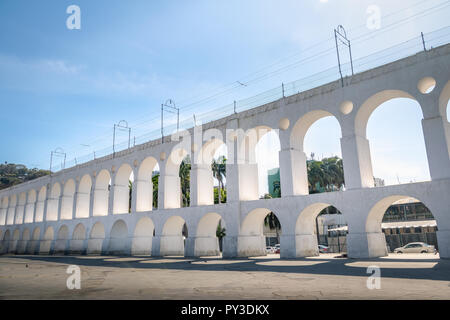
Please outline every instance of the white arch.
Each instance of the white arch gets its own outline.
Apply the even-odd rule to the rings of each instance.
[[[108,215],[109,199],[109,189],[111,178],[109,171],[103,168],[97,175],[95,180],[94,201],[93,212],[93,216],[104,216]]]
[[[70,249],[71,253],[80,253],[83,251],[84,247],[84,241],[86,237],[86,229],[82,223],[79,223],[75,228],[72,235],[72,238],[70,242]]]
[[[49,254],[52,247],[52,243],[54,239],[54,231],[53,227],[49,226],[46,230],[44,234],[44,237],[42,241],[40,241],[40,244],[39,253],[44,254]]]
[[[301,211],[296,221],[295,230],[296,257],[301,257],[318,256],[319,254],[317,237],[316,228],[316,218],[322,210],[332,205],[331,204],[325,203],[315,203],[308,206]]]
[[[181,183],[179,175],[180,164],[185,157],[191,153],[182,148],[178,147],[173,149],[167,160],[165,168],[164,181],[164,206],[166,209],[179,208],[181,207]]]
[[[7,225],[13,225],[14,223],[15,217],[15,213],[17,202],[17,197],[16,195],[12,195],[10,198],[9,207],[8,206],[7,217]]]
[[[5,196],[5,197],[2,198],[0,209],[0,225],[6,225],[6,219],[7,215],[9,198]]]
[[[73,214],[74,196],[76,189],[76,185],[74,180],[73,179],[69,179],[65,184],[63,192],[61,207],[61,215],[60,219],[63,220],[69,220],[73,219]]]
[[[194,252],[194,256],[216,256],[220,255],[219,240],[216,235],[217,227],[222,218],[220,214],[214,213],[206,213],[200,220],[197,227],[196,234]]]
[[[117,220],[112,227],[110,234],[109,245],[109,250],[108,250],[110,254],[122,254],[126,253],[127,245],[126,240],[128,237],[128,233],[127,224],[122,220]]]
[[[84,240],[86,237],[86,229],[82,223],[79,223],[75,228],[72,235],[72,240]]]
[[[24,223],[32,223],[34,214],[35,205],[37,197],[36,191],[33,189],[32,189],[28,192],[27,205],[26,203],[25,214]]]
[[[89,174],[85,174],[81,179],[79,183],[77,195],[76,209],[75,218],[89,218],[90,203],[90,199],[92,184],[92,180]]]
[[[307,113],[297,120],[292,129],[290,136],[290,150],[281,150],[280,155],[280,176],[282,185],[281,190],[288,189],[282,194],[291,195],[305,195],[309,194],[309,189],[307,167],[307,156],[304,149],[305,138],[310,128],[318,121],[324,118],[332,117],[338,121],[342,133],[342,126],[338,118],[333,114],[324,110],[315,110]],[[289,172],[289,167],[292,170]]]
[[[160,245],[160,254],[163,256],[173,255],[180,256],[184,256],[184,249],[185,245],[184,242],[184,238],[182,234],[183,227],[185,223],[185,220],[179,216],[173,216],[167,219],[163,227]]]
[[[61,194],[61,188],[60,184],[57,182],[53,184],[50,194],[50,196],[47,201],[47,206],[46,221],[57,221],[58,217],[59,202],[59,198]]]
[[[370,117],[374,110],[384,103],[390,100],[397,98],[408,98],[413,100],[417,102],[417,99],[410,94],[404,91],[400,90],[384,90],[375,94],[370,97],[362,104],[357,113],[355,119],[355,134],[361,137],[366,138],[367,125]],[[420,106],[422,111],[423,114],[422,106]]]
[[[92,228],[90,234],[87,247],[87,254],[101,254],[104,240],[105,238],[105,229],[102,223],[100,222],[96,222]]]
[[[200,205],[214,205],[214,178],[212,168],[212,164],[214,157],[221,146],[227,146],[221,139],[215,137],[205,142],[198,152],[194,153],[194,159],[191,170],[191,205],[195,206]],[[221,132],[217,130],[219,134]]]
[[[18,203],[16,210],[15,217],[15,224],[22,224],[24,221],[24,214],[26,202],[26,192],[23,192],[19,194]]]
[[[68,240],[69,238],[69,230],[67,226],[68,225],[63,225],[59,228],[57,236],[56,240]]]
[[[248,213],[244,219],[241,224],[238,242],[238,256],[262,256],[266,255],[265,245],[265,237],[263,233],[263,226],[264,218],[272,211],[266,208],[257,208]]]
[[[46,186],[42,186],[39,192],[37,201],[36,206],[36,210],[34,222],[42,222],[44,218],[44,214],[45,202],[47,190]]]
[[[135,184],[137,189],[136,192],[136,211],[139,212],[151,211],[153,207],[153,189],[152,176],[153,172],[158,164],[157,160],[153,157],[147,157],[141,164],[139,168],[137,180]]]
[[[35,227],[33,231],[31,240],[30,245],[27,249],[27,253],[31,254],[35,254],[39,247],[38,248],[40,241],[40,229],[39,227]]]
[[[394,202],[407,198],[412,198],[405,195],[392,195],[384,198],[378,201],[371,207],[368,215],[366,219],[365,228],[367,235],[367,243],[368,247],[369,257],[379,257],[386,256],[388,253],[385,238],[381,225],[383,217],[386,211]]]
[[[55,240],[54,251],[54,253],[60,254],[65,252],[67,248],[67,242],[70,238],[68,226],[66,225],[62,225],[59,229]]]
[[[153,221],[147,217],[142,217],[138,222],[135,228],[132,246],[132,254],[137,255],[151,255],[152,249],[152,240],[154,232],[155,227]]]
[[[129,184],[131,173],[133,172],[132,167],[128,164],[124,162],[118,170],[116,174],[114,179],[114,183],[113,214],[122,214],[129,213],[129,209],[130,193]]]

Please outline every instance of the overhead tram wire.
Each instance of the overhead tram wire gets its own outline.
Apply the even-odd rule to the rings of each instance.
[[[443,3],[441,3],[433,7],[426,9],[426,10],[390,24],[386,28],[395,29],[391,27],[408,22],[408,21],[418,16],[424,16],[435,12],[429,12],[435,9],[440,9],[444,8],[449,5],[450,1],[446,1]],[[296,62],[289,65],[273,71],[258,78],[253,79],[245,83],[248,84],[255,83],[265,79],[269,78],[274,75],[277,75],[283,72],[284,69],[290,68],[304,61],[308,61],[309,58],[313,60],[314,56],[311,56]],[[377,36],[382,33],[381,31],[374,35],[372,31],[370,34],[365,34],[354,38],[359,40],[354,43],[360,43],[367,40]],[[206,102],[202,101],[192,103],[187,107],[182,107],[182,111],[192,109],[191,105],[192,106],[202,102],[204,103],[209,101],[215,96],[213,96],[203,99]],[[291,57],[298,55],[307,51],[324,43],[330,39],[328,39],[310,47],[304,50],[300,53],[295,54],[290,56]],[[287,59],[279,59],[280,62],[271,63],[270,67],[278,64],[282,61]],[[142,122],[142,124],[148,123],[148,121],[157,120],[157,118],[153,118]],[[385,17],[390,16],[396,14],[401,11],[399,11],[386,15]],[[98,137],[100,138],[94,140],[94,142],[101,141],[102,136]],[[252,73],[253,74],[259,74],[262,70]],[[422,2],[422,1],[412,6],[413,7]],[[382,29],[383,32],[388,31],[388,30]],[[235,90],[233,88],[226,91]],[[363,26],[355,27],[357,29]],[[353,28],[348,30],[356,30]],[[108,136],[108,133],[103,136]],[[322,52],[323,54],[326,50]],[[217,96],[218,94],[214,95]]]
[[[319,42],[299,52],[284,58],[282,58],[255,72],[249,74],[239,79],[246,79],[252,75],[258,74],[273,66],[280,64],[282,62],[304,53],[329,41],[333,39],[331,36],[329,39]],[[186,108],[190,106],[208,102],[217,97],[224,94],[231,92],[236,89],[241,87],[240,85],[236,85],[236,82],[232,82],[227,85],[219,87],[217,88],[226,87],[232,85],[234,86],[228,89],[223,92],[220,92],[208,97],[198,101],[185,105],[181,110],[189,110],[192,108]],[[258,80],[264,80],[268,78],[273,75],[278,75],[284,70],[295,65],[298,61],[289,65],[255,79]],[[427,0],[423,1],[419,1],[412,5],[407,7],[407,9],[410,9],[431,1],[432,0]],[[392,16],[404,11],[405,9],[406,8],[390,13],[381,17],[385,19]],[[365,24],[349,29],[349,32],[357,30],[365,27]],[[438,7],[450,1],[446,1],[426,10],[427,11]],[[353,43],[360,43],[355,40],[364,36],[368,36],[365,34],[352,39]],[[157,120],[157,118],[154,118],[140,122],[144,124],[152,120]],[[255,83],[255,80],[247,81],[244,80],[245,83]],[[180,105],[183,105],[183,102],[191,100],[190,99],[186,100],[181,100]],[[370,35],[369,33],[369,38],[373,38],[372,31]],[[109,133],[105,133],[105,135],[100,137],[107,137]],[[410,19],[412,17],[408,17],[400,21],[401,22],[406,19]],[[423,12],[415,15],[414,16],[422,14]],[[134,128],[138,125],[133,124]],[[382,29],[383,32],[386,27]],[[142,120],[142,117],[138,118]],[[134,123],[131,120],[130,123]],[[387,27],[394,25],[392,24]],[[302,60],[306,60],[306,58]]]

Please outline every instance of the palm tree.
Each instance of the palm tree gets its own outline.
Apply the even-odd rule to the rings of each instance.
[[[181,188],[181,202],[183,207],[188,207],[190,204],[190,171],[191,167],[190,158],[189,156],[186,156],[183,160],[180,165],[179,173]]]
[[[129,191],[129,213],[131,213],[132,196],[132,194],[133,184],[131,180],[129,180],[129,185],[128,183]]]
[[[152,176],[153,192],[153,208],[158,208],[158,186],[160,174],[159,172],[157,173],[156,173]]]
[[[276,215],[272,212],[271,212],[265,217],[264,221],[264,225],[268,227],[272,230],[275,229],[276,233],[277,240],[279,241],[279,230],[281,230],[281,224]]]
[[[217,159],[217,162],[214,158],[212,164],[212,169],[213,175],[218,181],[218,196],[219,204],[224,202],[222,198],[222,191],[221,191],[224,187],[224,182],[223,184],[224,179],[226,176],[226,159],[223,155]]]

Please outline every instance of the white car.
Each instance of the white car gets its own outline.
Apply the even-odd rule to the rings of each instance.
[[[272,247],[268,246],[266,248],[266,253],[269,254],[273,254],[275,251],[276,250]]]
[[[406,245],[405,246],[394,249],[394,253],[399,253],[397,254],[406,253],[436,253],[436,249],[433,245],[429,245],[425,243],[421,242],[414,242]]]

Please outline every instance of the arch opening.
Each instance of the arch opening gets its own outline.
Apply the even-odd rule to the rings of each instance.
[[[368,237],[369,256],[373,257],[403,254],[402,258],[417,258],[417,254],[426,255],[431,259],[437,259],[439,255],[435,255],[435,251],[439,250],[437,234],[438,229],[438,225],[437,221],[428,207],[418,199],[402,195],[393,195],[385,198],[377,202],[371,209],[367,218],[366,225],[366,230]]]
[[[111,177],[109,171],[103,168],[96,176],[95,180],[94,199],[93,212],[93,216],[107,216],[109,208],[109,196],[111,184]]]
[[[222,137],[220,131],[216,130],[207,134],[211,139],[205,142],[199,150],[195,150],[194,157],[194,162],[191,167],[190,200],[191,205],[195,206],[199,205],[210,205],[222,203],[226,203],[226,173],[227,147],[221,138],[217,138],[216,136]]]
[[[54,238],[54,231],[53,227],[49,226],[46,230],[43,238],[40,242],[40,246],[39,251],[40,254],[50,254],[52,249],[53,249],[52,246]]]
[[[224,221],[220,215],[216,213],[206,213],[200,220],[197,227],[195,240],[194,247],[194,256],[220,256],[223,249],[223,240],[226,236],[226,226]]]
[[[268,254],[275,254],[278,258],[277,254],[281,254],[282,247],[281,249],[280,239],[282,235],[282,225],[276,214],[272,211],[266,208],[259,208],[252,211],[245,217],[241,224],[240,232],[238,242],[238,256],[246,257],[257,256],[264,256]]]
[[[345,215],[335,207],[327,203],[314,203],[303,209],[297,219],[295,231],[296,253],[296,257],[302,257],[317,256],[320,254],[339,254],[347,252],[347,244],[348,224]]]
[[[279,164],[279,151],[281,150],[279,137],[275,130],[271,130],[261,136],[255,147],[256,158],[258,178],[258,185],[259,199],[263,198],[267,199],[272,198],[277,198],[281,197],[280,165]]]
[[[42,222],[44,219],[44,215],[45,201],[46,197],[47,189],[44,185],[39,191],[38,197],[36,205],[35,219],[33,220],[36,222]]]
[[[290,146],[291,150],[283,150],[281,155],[288,154],[288,158],[291,163],[292,171],[289,178],[292,179],[293,195],[303,195],[312,193],[336,191],[343,189],[345,184],[343,164],[341,153],[340,137],[342,136],[342,132],[340,124],[337,118],[332,113],[322,110],[315,110],[307,113],[297,120],[292,130],[290,137]],[[348,107],[343,111],[351,112]],[[352,104],[350,101],[346,104]]]
[[[307,156],[306,165],[308,181],[308,194],[327,192],[339,191],[344,189],[345,183],[344,172],[340,141],[341,135],[341,130],[340,125],[336,117],[329,114],[312,123],[308,129],[304,137],[304,151]]]
[[[133,240],[132,245],[132,255],[151,255],[152,249],[152,240],[154,235],[155,229],[153,221],[147,217],[142,217],[138,222],[135,227]]]
[[[74,179],[70,179],[65,183],[64,187],[61,205],[61,220],[69,220],[73,219],[73,214],[74,196],[76,187]]]
[[[84,250],[84,241],[86,238],[86,229],[82,223],[78,223],[73,232],[71,241],[70,242],[70,252],[73,254],[79,254],[83,252]]]
[[[234,137],[237,145],[237,156],[235,156],[239,170],[239,199],[242,201],[256,200],[264,197],[268,192],[269,188],[267,178],[269,169],[276,170],[279,166],[275,151],[280,149],[280,142],[277,132],[270,127],[264,125],[252,128],[245,131],[241,129],[236,130]],[[235,152],[232,150],[227,150],[232,154]]]
[[[158,185],[160,173],[159,165],[157,161],[154,157],[147,157],[141,164],[139,168],[138,175],[137,179],[135,184],[137,189],[136,192],[136,212],[143,212],[150,211],[154,209],[158,208]]]
[[[132,186],[134,178],[132,167],[128,164],[123,164],[119,169],[116,174],[114,180],[114,189],[113,210],[113,214],[125,214],[131,212],[132,194]]]
[[[10,201],[7,213],[7,225],[13,225],[14,223],[15,217],[15,213],[17,201],[17,197],[16,195],[12,195],[10,199]]]
[[[47,206],[46,221],[57,221],[58,217],[59,202],[59,198],[61,194],[61,188],[60,184],[58,182],[54,183],[51,189],[50,196],[47,201]]]
[[[0,225],[6,225],[7,217],[8,206],[9,198],[7,197],[3,197],[1,202],[0,213]]]
[[[126,223],[122,220],[118,220],[113,225],[110,233],[109,246],[108,250],[110,254],[123,255],[127,253],[128,247],[128,228]]]
[[[33,223],[34,214],[36,199],[37,201],[37,194],[35,190],[33,189],[28,192],[28,194],[27,201],[25,209],[25,214],[24,223]]]
[[[92,184],[92,180],[89,174],[85,174],[81,179],[79,183],[76,202],[76,207],[75,218],[88,218],[90,211],[90,203]]]
[[[160,252],[161,256],[184,256],[185,250],[185,246],[186,238],[188,238],[188,231],[186,223],[184,219],[178,216],[173,216],[168,218],[163,227],[160,245]]]
[[[372,106],[373,109],[366,125],[367,137],[370,142],[370,159],[373,172],[374,186],[392,185],[425,181],[430,181],[430,175],[422,125],[423,114],[421,107],[417,101],[408,97],[389,97],[390,99],[379,101],[380,103]]]
[[[104,225],[100,222],[96,222],[92,228],[90,234],[87,247],[87,254],[98,255],[102,253],[104,240],[105,238],[105,230]]]
[[[67,225],[63,225],[59,228],[55,242],[54,249],[54,253],[57,254],[65,254],[67,249],[68,242],[70,238],[69,231],[69,229]]]

